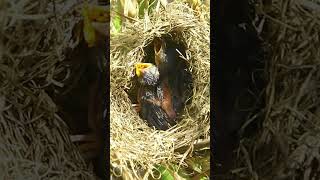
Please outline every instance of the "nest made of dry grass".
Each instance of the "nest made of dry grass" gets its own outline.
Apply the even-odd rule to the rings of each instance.
[[[210,119],[209,115],[210,111],[210,56],[209,21],[200,19],[194,14],[193,10],[189,8],[187,4],[174,2],[169,3],[167,7],[142,19],[132,21],[125,24],[122,32],[115,35],[111,35],[110,42],[110,113],[110,124],[111,134],[110,151],[111,165],[115,168],[119,170],[121,175],[125,178],[132,179],[141,179],[144,173],[145,179],[151,173],[155,165],[173,162],[180,162],[184,165],[183,160],[191,150],[189,148],[187,152],[175,152],[175,149],[185,146],[191,146],[193,142],[201,137],[208,140],[210,125]],[[183,42],[187,47],[186,58],[190,64],[190,69],[192,73],[194,86],[192,103],[185,108],[183,119],[178,125],[166,131],[161,131],[150,128],[138,115],[131,106],[131,103],[125,90],[131,86],[131,76],[134,64],[143,60],[144,56],[143,48],[147,46],[155,38],[164,35],[171,35],[176,41]],[[145,170],[143,174],[138,174],[141,169]],[[203,14],[207,14],[210,12],[203,12]]]
[[[302,0],[302,1],[279,0],[264,4],[264,6],[258,5],[258,15],[262,17],[267,22],[265,28],[263,28],[263,37],[270,46],[269,51],[269,55],[266,69],[268,82],[266,94],[266,103],[265,116],[262,130],[252,139],[244,140],[241,144],[239,151],[238,166],[240,168],[234,171],[238,178],[249,179],[319,179],[320,157],[319,153],[320,145],[320,111],[319,107],[320,97],[319,85],[320,77],[319,64],[320,66],[320,54],[319,50],[320,46],[319,38],[320,26],[319,20],[320,14],[320,4],[313,1]]]
[[[64,75],[67,70],[60,62],[64,61],[67,48],[71,48],[71,31],[78,19],[71,14],[76,3],[74,2],[65,3],[56,1],[56,7],[65,7],[54,12],[52,1],[48,0],[39,1],[31,0],[23,1],[1,1],[0,8],[0,102],[0,179],[93,179],[94,177],[91,171],[88,170],[84,161],[70,140],[69,135],[68,128],[64,122],[57,114],[58,108],[46,90],[59,88],[65,85],[63,79],[69,79]]]

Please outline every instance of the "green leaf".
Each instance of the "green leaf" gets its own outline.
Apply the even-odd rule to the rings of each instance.
[[[208,178],[204,176],[205,177],[201,177],[200,180],[208,180]]]
[[[163,166],[159,166],[157,169],[160,171],[161,175],[161,180],[174,180],[174,176],[173,176],[172,172],[169,172],[171,171]]]
[[[120,15],[116,14],[113,18],[112,20],[112,24],[116,32],[117,33],[121,31],[122,23],[122,19]],[[121,5],[120,0],[118,0],[116,4],[115,3],[115,8],[117,11],[118,12],[122,12],[122,8]]]
[[[149,15],[152,11],[153,10],[154,10],[157,4],[158,0],[150,0],[149,2],[148,11]]]
[[[120,32],[121,31],[122,21],[120,16],[118,15],[116,15],[113,20],[112,22],[114,27],[115,27],[116,32]]]
[[[145,10],[146,12],[148,10],[149,0],[142,0],[139,4],[139,17],[142,18],[144,17]]]

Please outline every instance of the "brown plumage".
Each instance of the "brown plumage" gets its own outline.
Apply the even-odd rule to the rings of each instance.
[[[172,114],[174,120],[178,115],[183,109],[187,100],[191,98],[192,86],[192,77],[190,71],[188,71],[187,63],[179,55],[177,51],[178,50],[182,51],[178,46],[172,42],[166,43],[164,39],[156,38],[154,42],[155,63],[159,70],[160,76],[160,81],[162,84],[162,89],[167,92],[165,94],[167,95],[166,100],[167,104],[163,107],[166,111],[168,113]]]
[[[192,85],[192,78],[191,74],[188,70],[187,63],[178,55],[177,49],[183,52],[176,44],[167,43],[162,39],[156,38],[153,45],[154,55],[154,61],[155,65],[151,63],[138,63],[136,66],[136,73],[140,86],[138,92],[138,107],[137,109],[141,117],[146,120],[150,125],[154,126],[158,129],[166,130],[171,126],[176,124],[180,114],[184,107],[187,100],[191,99]]]
[[[172,95],[170,87],[169,88],[168,78],[165,78],[164,80],[160,82],[160,91],[162,90],[163,92],[163,96],[161,100],[161,108],[165,111],[168,116],[170,121],[175,121],[176,115],[177,115],[175,111],[174,111],[172,99]]]
[[[159,72],[157,67],[150,63],[138,63],[136,66],[136,74],[138,78],[139,86],[137,99],[138,103],[138,111],[141,117],[147,121],[150,126],[153,126],[158,129],[165,130],[169,128],[173,124],[171,119],[175,117],[173,113],[168,107],[171,102],[170,96],[168,96],[168,89],[164,88],[163,90],[163,83],[159,82]]]

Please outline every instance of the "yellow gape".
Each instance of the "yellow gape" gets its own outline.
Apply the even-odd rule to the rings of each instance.
[[[97,40],[96,32],[92,24],[93,20],[95,22],[99,22],[104,23],[110,21],[109,9],[101,6],[90,5],[86,2],[85,1],[82,11],[82,15],[84,19],[84,23],[83,32],[84,38],[87,43],[89,47],[93,47],[95,44]]]
[[[103,23],[105,22],[109,22],[110,20],[110,18],[109,9],[101,6],[91,5],[89,6],[88,7],[88,15],[89,19],[94,21]]]
[[[142,73],[142,70],[146,69],[152,66],[152,64],[150,63],[137,63],[135,66],[136,75],[139,77],[141,77]]]

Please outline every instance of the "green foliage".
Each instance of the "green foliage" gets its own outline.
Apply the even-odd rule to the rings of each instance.
[[[161,180],[169,180],[173,179],[188,180],[208,180],[210,176],[210,150],[202,150],[204,151],[195,152],[193,156],[186,159],[187,167],[181,167],[179,168],[178,164],[171,164],[166,166],[162,165],[157,166],[157,170],[161,173]]]
[[[112,20],[111,21],[113,26],[115,29],[116,33],[121,31],[122,21],[121,16],[117,14],[112,18]],[[117,3],[115,5],[116,10],[119,12],[121,12],[121,9],[120,0],[116,1]]]
[[[158,166],[157,170],[158,168],[158,170],[161,174],[161,180],[174,180],[174,178],[172,170],[169,170],[169,169],[165,167],[160,165],[161,166]]]

